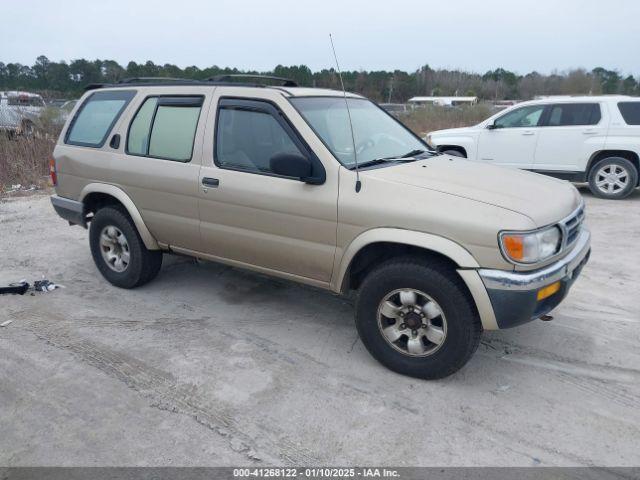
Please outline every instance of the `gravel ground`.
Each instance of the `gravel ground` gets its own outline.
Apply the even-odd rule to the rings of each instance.
[[[640,311],[640,190],[624,202],[602,201],[583,190],[593,237],[593,256],[566,301],[554,311],[554,322],[533,322],[513,330],[485,333],[477,354],[461,372],[443,381],[420,381],[394,374],[373,361],[357,338],[351,302],[321,291],[218,265],[168,256],[157,280],[135,291],[118,290],[103,280],[92,263],[85,230],[67,225],[54,214],[46,195],[0,200],[0,283],[46,277],[67,287],[45,294],[0,297],[0,321],[14,321],[0,330],[0,466],[49,465],[142,465],[203,466],[279,464],[283,465],[562,466],[577,465],[640,466]]]

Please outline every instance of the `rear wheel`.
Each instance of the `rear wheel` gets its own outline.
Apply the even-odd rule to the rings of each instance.
[[[106,207],[99,210],[94,216],[90,225],[90,245],[93,258],[96,265],[104,277],[113,285],[123,288],[132,288],[143,285],[153,279],[159,272],[162,262],[162,252],[158,250],[148,250],[142,240],[133,221],[128,214],[115,207]]]
[[[627,159],[620,157],[609,157],[601,160],[592,168],[589,174],[589,186],[592,193],[600,198],[613,199],[621,199],[627,197],[637,185],[638,179],[638,172],[634,165]]]
[[[474,305],[459,276],[445,265],[438,264],[430,265],[417,258],[408,257],[386,261],[369,274],[363,283],[358,296],[356,311],[356,324],[360,337],[368,351],[381,363],[392,370],[409,376],[427,379],[443,378],[454,373],[468,361],[478,347],[482,329],[480,320]]]

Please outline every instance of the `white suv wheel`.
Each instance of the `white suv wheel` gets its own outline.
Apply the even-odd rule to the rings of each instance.
[[[601,198],[616,199],[622,199],[629,195],[634,189],[637,184],[638,178],[638,173],[635,166],[626,158],[618,157],[610,157],[602,160],[594,166],[589,175],[589,185],[593,194]]]

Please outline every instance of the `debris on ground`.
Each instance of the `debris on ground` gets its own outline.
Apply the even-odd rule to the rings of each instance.
[[[8,320],[2,323],[0,323],[0,327],[6,327],[14,321],[12,320]]]
[[[30,284],[25,280],[21,280],[20,282],[12,283],[5,287],[0,287],[0,294],[11,294],[24,295],[30,288]],[[33,290],[37,292],[49,292],[59,288],[64,288],[64,286],[56,284],[44,278],[41,280],[36,280],[33,285]]]
[[[4,287],[0,287],[0,294],[11,294],[24,295],[30,287],[29,283],[23,280],[19,282],[10,284],[9,286]]]
[[[64,288],[63,286],[59,285],[56,284],[48,280],[43,278],[43,280],[39,280],[34,282],[34,288],[36,291],[45,292],[52,291],[58,288]]]

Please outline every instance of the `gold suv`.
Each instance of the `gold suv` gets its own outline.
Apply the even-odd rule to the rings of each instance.
[[[421,378],[441,378],[461,368],[476,350],[482,331],[515,326],[543,316],[562,301],[590,254],[590,234],[583,225],[584,207],[579,193],[570,183],[519,170],[480,164],[436,152],[377,105],[358,95],[328,90],[297,87],[291,80],[264,77],[247,84],[226,76],[205,81],[134,79],[111,85],[90,85],[70,116],[56,145],[50,171],[57,190],[51,201],[58,214],[72,224],[88,226],[91,252],[100,273],[115,286],[130,289],[150,281],[159,273],[164,253],[178,253],[249,269],[340,293],[357,290],[356,326],[363,343],[375,358],[394,371]]]

